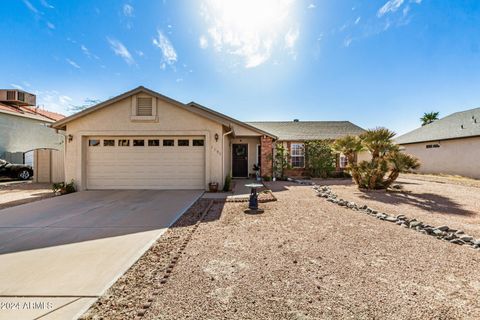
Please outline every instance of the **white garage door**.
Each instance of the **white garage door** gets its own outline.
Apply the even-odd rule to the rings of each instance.
[[[205,189],[205,142],[203,137],[88,137],[87,142],[87,159],[86,163],[87,189]]]

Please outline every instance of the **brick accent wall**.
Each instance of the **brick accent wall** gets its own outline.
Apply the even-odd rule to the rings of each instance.
[[[261,168],[260,172],[262,177],[266,176],[271,177],[272,177],[273,169],[273,140],[271,137],[263,136],[261,138]]]

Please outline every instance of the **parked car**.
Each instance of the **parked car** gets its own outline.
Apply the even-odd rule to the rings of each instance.
[[[0,178],[10,178],[17,179],[26,180],[30,179],[33,175],[33,169],[31,166],[22,164],[13,164],[6,161],[2,159],[0,159]]]

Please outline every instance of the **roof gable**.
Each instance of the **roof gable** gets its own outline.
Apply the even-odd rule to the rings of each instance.
[[[142,86],[136,88],[81,111],[54,123],[51,127],[58,129],[64,129],[67,123],[84,116],[111,105],[118,101],[140,93],[144,93],[152,96],[167,102],[178,107],[221,124],[228,127],[231,127],[231,123],[234,123],[256,131],[260,134],[268,135],[276,139],[276,137],[269,133],[247,124],[205,107],[194,102],[188,104],[184,104],[178,101],[146,88]]]

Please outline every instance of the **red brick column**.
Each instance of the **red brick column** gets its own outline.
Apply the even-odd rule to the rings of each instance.
[[[273,171],[273,140],[271,137],[263,136],[261,138],[261,168],[260,173],[262,177],[266,176],[268,177],[272,177]]]

